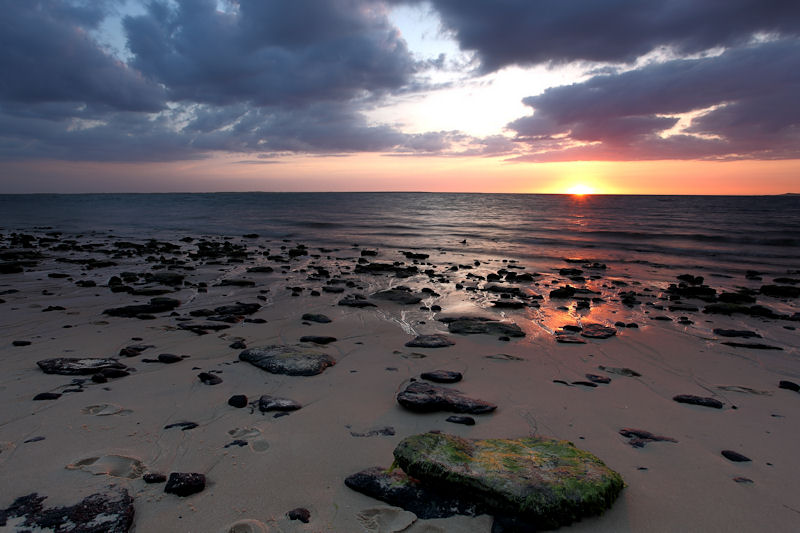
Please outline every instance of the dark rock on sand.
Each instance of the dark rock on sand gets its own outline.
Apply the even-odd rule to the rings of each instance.
[[[569,285],[564,286],[550,291],[549,295],[551,299],[563,299],[570,298],[574,296],[576,292],[575,288]]]
[[[448,422],[471,426],[476,424],[475,419],[469,416],[461,415],[452,415],[445,419]]]
[[[239,359],[252,364],[270,373],[297,376],[310,376],[319,374],[329,367],[335,365],[336,361],[332,356],[316,350],[306,345],[272,345],[264,347],[252,348],[239,353]]]
[[[642,448],[649,442],[671,442],[675,443],[678,442],[676,439],[660,435],[656,435],[648,431],[634,428],[623,428],[618,431],[623,436],[630,439],[629,444],[636,448]]]
[[[59,533],[126,533],[133,524],[134,510],[133,499],[125,489],[110,487],[106,494],[94,493],[73,506],[63,507],[44,508],[43,502],[47,498],[34,493],[18,498],[6,509],[0,510],[0,526],[14,527],[14,531],[51,531]]]
[[[201,372],[198,376],[201,382],[207,385],[215,385],[219,384],[223,382],[222,378],[210,373],[206,372]]]
[[[422,382],[413,382],[397,395],[397,403],[410,410],[416,412],[448,411],[458,413],[482,414],[494,411],[498,406],[485,401],[464,396],[459,390],[441,387]]]
[[[723,403],[713,398],[705,397],[701,397],[693,395],[678,395],[673,397],[673,400],[679,403],[685,403],[695,405],[720,409],[723,407]]]
[[[196,473],[184,473],[172,472],[169,476],[164,492],[178,495],[183,497],[203,491],[206,483],[206,479],[204,474]]]
[[[588,380],[594,383],[603,384],[607,384],[611,382],[611,378],[604,376],[588,373],[584,375]]]
[[[135,317],[148,314],[168,312],[173,310],[180,305],[180,301],[172,298],[160,297],[150,299],[150,304],[143,304],[133,305],[116,308],[107,309],[102,313],[110,316],[121,317]]]
[[[761,335],[755,332],[746,330],[736,330],[715,328],[713,331],[714,334],[725,337],[752,338],[761,338]]]
[[[270,396],[272,395],[263,395],[259,398],[258,405],[260,412],[279,411],[294,411],[302,408],[301,404],[293,400],[285,398]]]
[[[300,342],[308,342],[316,344],[325,345],[338,341],[336,337],[328,336],[318,336],[310,335],[308,336],[303,336],[300,338]]]
[[[617,331],[615,328],[606,326],[601,324],[590,323],[583,325],[583,329],[580,334],[582,337],[591,338],[605,339],[616,335]]]
[[[345,485],[351,489],[384,502],[390,505],[400,507],[415,514],[421,519],[447,518],[457,514],[472,516],[479,514],[483,511],[477,502],[468,502],[456,495],[443,491],[438,491],[407,475],[398,468],[388,469],[377,467],[373,467],[347,477],[344,481]]]
[[[785,285],[763,285],[760,289],[761,294],[772,297],[779,298],[795,298],[800,297],[800,287]]]
[[[777,346],[769,345],[761,343],[745,343],[737,342],[728,341],[720,343],[732,347],[766,350],[783,350],[783,348]]]
[[[304,523],[309,523],[311,515],[310,511],[305,508],[296,508],[287,512],[287,517],[291,520],[298,520]]]
[[[351,431],[350,435],[354,437],[361,437],[384,436],[394,436],[396,433],[395,428],[391,426],[386,426],[380,428],[374,429],[364,432],[355,432]]]
[[[791,381],[785,380],[781,380],[779,383],[779,388],[784,389],[790,390],[796,392],[800,392],[800,385]]]
[[[239,279],[224,279],[215,285],[220,286],[247,287],[253,287],[257,284],[253,280]]]
[[[198,335],[205,335],[212,331],[218,331],[232,327],[227,324],[215,324],[207,323],[195,324],[181,323],[177,326],[183,330],[190,331]]]
[[[624,367],[607,367],[599,364],[598,368],[606,372],[623,376],[628,377],[640,377],[641,375],[640,373],[634,370]]]
[[[167,364],[173,364],[182,361],[183,359],[182,357],[174,354],[170,354],[164,353],[166,354],[160,354],[157,356],[157,360],[162,363]]]
[[[727,303],[712,303],[704,307],[703,312],[707,314],[721,314],[725,315],[742,314],[750,316],[756,316],[768,318],[784,318],[783,316],[768,308],[760,305],[754,305],[750,306],[746,305]]]
[[[12,345],[16,347],[22,347],[27,346],[31,344],[31,341],[23,340],[14,340],[16,341],[12,341]]]
[[[422,373],[420,377],[423,379],[439,383],[455,383],[461,381],[463,376],[460,372],[445,370],[436,370],[434,371],[426,372]]]
[[[465,316],[463,317],[449,317],[438,319],[442,322],[447,324],[448,328],[451,333],[464,335],[477,334],[486,334],[499,336],[518,337],[524,337],[525,334],[520,327],[513,323],[500,322],[490,318]]]
[[[167,481],[167,476],[162,473],[158,473],[148,472],[143,475],[142,478],[146,483],[150,484],[163,483]]]
[[[246,395],[232,395],[228,400],[228,405],[238,408],[242,408],[246,407],[248,403],[248,399]]]
[[[302,320],[319,323],[329,323],[333,321],[330,318],[323,314],[313,314],[307,313],[302,315]]]
[[[108,369],[125,370],[127,367],[116,360],[112,358],[55,358],[37,361],[37,364],[42,371],[47,374],[70,375],[88,375],[97,373]]]
[[[61,397],[61,393],[44,392],[46,393],[40,393],[34,396],[33,399],[34,401],[38,401],[55,400]]]
[[[406,287],[398,287],[396,288],[377,292],[372,294],[372,298],[394,302],[403,305],[410,305],[419,303],[422,299],[422,296],[416,294]]]
[[[454,345],[456,343],[443,334],[431,334],[429,335],[419,335],[413,339],[405,343],[405,347],[439,348],[446,347]]]
[[[439,433],[427,433],[406,438],[394,450],[395,460],[406,473],[426,485],[435,486],[441,491],[459,495],[464,500],[482,502],[491,514],[509,515],[525,520],[534,520],[539,528],[556,528],[588,516],[599,514],[609,508],[624,486],[621,476],[609,468],[597,457],[575,447],[570,442],[544,438],[494,439],[475,440]]]
[[[737,452],[730,450],[722,450],[721,453],[724,457],[733,462],[750,462],[751,459]]]
[[[371,307],[376,307],[375,304],[367,300],[365,296],[358,294],[350,294],[339,300],[338,305],[343,306],[360,308]]]
[[[179,428],[184,431],[195,429],[199,425],[197,423],[186,421],[182,422],[179,422],[166,425],[163,429]]]

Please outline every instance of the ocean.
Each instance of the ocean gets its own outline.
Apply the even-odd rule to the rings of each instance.
[[[751,270],[777,275],[800,269],[800,196],[673,196],[399,193],[256,193],[152,194],[0,195],[0,228],[5,232],[50,228],[72,235],[93,233],[118,237],[172,239],[188,235],[239,237],[256,232],[263,240],[291,240],[312,246],[331,247],[357,246],[369,248],[438,250],[470,257],[502,257],[524,262],[534,269],[564,267],[564,258],[580,258],[615,265],[619,271],[633,271],[637,265],[646,272],[681,269],[735,276]]]

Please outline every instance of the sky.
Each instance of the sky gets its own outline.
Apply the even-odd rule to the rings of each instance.
[[[355,190],[556,193],[583,192],[631,194],[777,194],[800,191],[800,1],[791,0],[0,0],[0,192],[341,191]]]

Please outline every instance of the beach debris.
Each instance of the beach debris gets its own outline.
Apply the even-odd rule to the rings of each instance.
[[[577,385],[584,386],[592,388],[596,388],[597,384],[593,382],[589,381],[577,380],[579,381],[574,381],[570,383],[573,385]]]
[[[491,318],[471,316],[463,316],[459,317],[450,317],[440,318],[439,321],[447,324],[448,328],[451,333],[464,335],[479,334],[484,334],[513,337],[524,337],[525,334],[518,325],[511,323],[501,322]]]
[[[725,458],[733,462],[750,462],[751,459],[735,451],[729,450],[722,450],[721,453]]]
[[[452,415],[445,419],[448,422],[471,426],[476,424],[475,419],[472,417],[464,415]]]
[[[627,377],[639,377],[643,375],[636,371],[629,368],[623,367],[607,367],[599,364],[598,369],[610,373]]]
[[[42,371],[47,374],[70,375],[86,375],[95,374],[107,370],[111,370],[124,371],[127,367],[114,358],[53,358],[37,361],[37,364]]]
[[[438,348],[453,346],[456,343],[445,335],[441,334],[430,334],[428,335],[419,335],[404,344],[407,347]]]
[[[583,328],[580,334],[583,337],[590,338],[605,339],[616,335],[617,331],[615,328],[595,323],[590,323],[588,324],[583,324]]]
[[[648,431],[634,428],[623,428],[618,431],[623,436],[630,439],[628,443],[633,447],[638,448],[642,448],[649,442],[670,442],[677,443],[678,441],[673,438],[660,435],[656,435]]]
[[[285,412],[298,410],[302,408],[301,404],[293,400],[287,398],[277,397],[269,395],[263,395],[259,398],[258,405],[260,412],[278,411]]]
[[[679,403],[683,403],[707,407],[719,409],[723,408],[723,403],[713,398],[696,396],[694,395],[683,394],[674,396],[673,400]]]
[[[171,472],[163,492],[174,494],[183,497],[198,493],[205,489],[206,481],[205,475],[200,473],[189,473]]]
[[[45,508],[43,503],[47,496],[39,496],[37,492],[18,498],[6,509],[0,510],[0,518],[3,526],[12,524],[21,531],[56,531],[66,533],[88,533],[92,532],[117,533],[126,533],[133,524],[134,510],[133,499],[124,488],[110,487],[104,494],[96,493],[88,496],[75,505],[61,507]]]
[[[212,385],[217,385],[223,382],[222,378],[213,374],[206,372],[202,372],[198,374],[198,377],[203,384],[214,386]]]
[[[16,341],[12,341],[12,345],[16,347],[20,347],[29,346],[31,343],[31,341],[23,340],[14,340]]]
[[[424,372],[419,376],[423,379],[439,383],[455,383],[462,380],[463,376],[460,372],[447,370],[433,370],[435,371]]]
[[[302,320],[319,323],[329,323],[333,321],[330,318],[323,314],[315,314],[307,313],[302,315]],[[324,292],[324,287],[323,290]]]
[[[464,396],[461,391],[421,382],[412,382],[404,390],[397,394],[397,402],[407,409],[416,412],[448,411],[458,413],[482,414],[494,411],[498,406],[485,401]]]
[[[781,380],[779,383],[779,388],[784,389],[790,390],[796,392],[800,392],[800,385],[791,381],[785,380]]]
[[[310,511],[305,508],[298,507],[287,512],[286,515],[290,520],[298,520],[303,523],[309,523],[311,515]]]
[[[239,354],[239,359],[273,374],[281,374],[293,376],[313,376],[321,373],[327,368],[333,366],[336,362],[334,358],[326,353],[320,352],[306,345],[269,345],[267,346],[247,349]]]

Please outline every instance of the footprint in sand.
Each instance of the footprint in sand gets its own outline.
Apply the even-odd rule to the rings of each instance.
[[[261,438],[256,438],[261,436],[261,432],[258,428],[251,427],[245,428],[235,428],[228,431],[229,435],[235,439],[238,439],[247,441],[249,446],[253,451],[261,453],[267,451],[270,446],[268,441]]]
[[[393,533],[403,531],[416,521],[417,518],[415,514],[397,507],[384,506],[366,509],[358,513],[356,517],[358,521],[367,532],[374,533]]]
[[[265,524],[257,520],[251,519],[242,519],[224,527],[220,533],[267,533],[270,531]]]
[[[112,404],[100,404],[84,407],[81,411],[81,413],[96,416],[109,416],[116,415],[125,416],[130,414],[134,411]]]
[[[137,459],[125,456],[117,455],[105,455],[98,457],[88,457],[66,466],[67,470],[82,470],[97,475],[106,475],[114,477],[133,479],[139,478],[145,470],[143,463]]]

